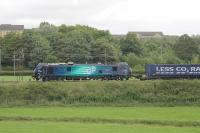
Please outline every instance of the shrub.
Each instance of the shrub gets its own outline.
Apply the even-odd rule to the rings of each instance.
[[[172,81],[165,80],[145,81],[132,80],[128,81],[94,81],[72,82],[45,82],[47,83],[39,82],[11,83],[4,83],[0,84],[0,106],[9,105],[70,105],[106,105],[127,106],[131,106],[144,104],[168,106],[181,105],[200,105],[200,81],[196,80],[170,80]]]

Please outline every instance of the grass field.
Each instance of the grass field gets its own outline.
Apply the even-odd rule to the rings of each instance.
[[[22,76],[24,77],[20,76],[0,76],[0,82],[7,81],[34,81],[32,77],[30,76]]]
[[[168,126],[164,127],[156,126],[136,125],[129,125],[109,124],[90,124],[84,123],[86,124],[78,123],[65,123],[61,122],[57,123],[53,122],[12,122],[8,121],[10,122],[0,122],[0,133],[198,133],[200,132],[200,128],[182,127],[172,127]]]
[[[70,82],[0,82],[0,133],[67,133],[65,132],[74,133],[147,133],[200,133],[200,80],[158,80],[148,81],[130,80],[128,81],[92,81]],[[8,81],[17,81],[12,77],[7,76],[3,77]],[[28,81],[30,77],[26,77],[27,81]]]
[[[75,133],[119,133],[123,132],[124,133],[183,133],[200,133],[200,107],[36,107],[32,108],[24,107],[19,108],[17,107],[12,108],[0,108],[0,132],[13,133],[62,133],[66,132]]]
[[[20,108],[14,107],[12,108],[0,108],[0,116],[7,116],[12,117],[12,116],[33,117],[37,117],[42,118],[40,117],[49,118],[93,118],[116,119],[133,120],[137,119],[148,120],[161,120],[182,121],[199,121],[200,123],[200,107],[50,107],[30,108],[22,107]]]

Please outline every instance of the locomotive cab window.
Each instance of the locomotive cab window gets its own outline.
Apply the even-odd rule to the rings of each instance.
[[[102,70],[99,70],[99,73],[102,73]]]
[[[70,72],[71,72],[71,67],[67,67],[67,71]]]
[[[117,67],[112,67],[112,70],[116,72],[117,71]]]

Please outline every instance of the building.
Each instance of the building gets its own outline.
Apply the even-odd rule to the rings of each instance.
[[[20,33],[22,33],[24,29],[24,25],[15,25],[7,24],[4,24],[0,25],[0,37],[4,37],[6,35],[11,32]]]
[[[162,37],[165,35],[161,32],[128,32],[131,33],[135,34],[139,37],[137,38],[157,38]]]
[[[163,32],[129,32],[127,33],[136,34],[138,38],[156,38],[163,37],[164,36]],[[121,39],[126,37],[126,35],[122,34],[116,34],[112,36],[117,39]]]

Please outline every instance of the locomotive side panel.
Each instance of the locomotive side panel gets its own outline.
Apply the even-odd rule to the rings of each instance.
[[[127,79],[131,76],[131,72],[132,72],[128,64],[123,63],[119,63],[115,65],[91,64],[82,64],[66,65],[68,64],[62,65],[64,64],[61,65],[57,64],[58,65],[52,64],[38,64],[34,71],[35,75],[35,79],[38,80],[42,78],[44,82],[45,81],[48,80],[71,79],[100,79],[98,78],[105,79],[121,79],[125,78]]]

